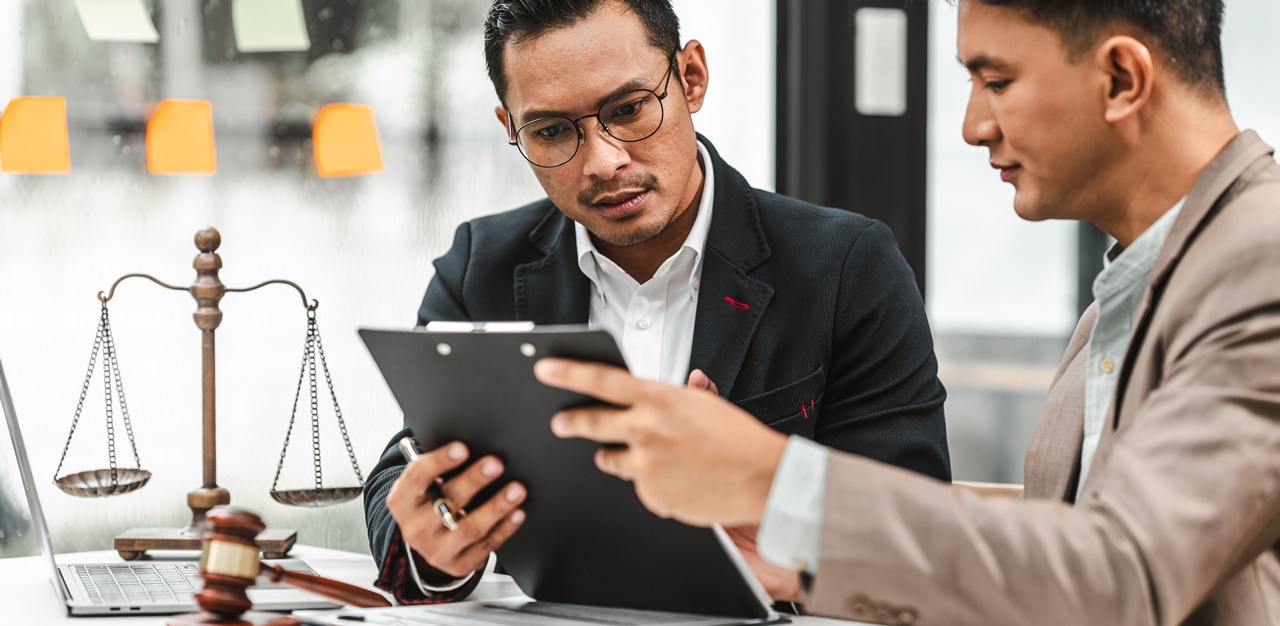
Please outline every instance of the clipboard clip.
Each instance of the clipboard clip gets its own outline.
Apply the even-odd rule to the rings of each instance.
[[[508,333],[529,332],[535,330],[535,323],[527,321],[505,322],[478,322],[456,321],[432,321],[425,325],[424,330],[428,332],[473,333]]]

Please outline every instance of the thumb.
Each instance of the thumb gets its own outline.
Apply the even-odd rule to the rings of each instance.
[[[707,390],[714,394],[718,395],[718,389],[713,381],[700,369],[695,369],[690,374],[687,387],[698,390]]]

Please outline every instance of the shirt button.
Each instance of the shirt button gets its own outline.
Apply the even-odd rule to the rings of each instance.
[[[691,282],[691,287],[696,290],[700,288],[700,282],[699,278],[693,278]]]
[[[1109,374],[1113,372],[1115,367],[1114,361],[1110,359],[1104,359],[1100,365],[1103,372]]]
[[[636,323],[636,327],[640,330],[648,330],[651,326],[651,321],[647,318],[640,318]]]

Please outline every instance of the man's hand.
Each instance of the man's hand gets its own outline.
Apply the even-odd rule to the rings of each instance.
[[[472,500],[479,491],[499,477],[503,470],[502,462],[493,457],[481,458],[452,479],[440,485],[444,495],[452,502],[455,513],[466,510],[454,531],[446,528],[440,515],[433,510],[426,495],[428,486],[445,473],[462,465],[469,458],[466,446],[460,443],[453,443],[425,454],[408,465],[388,494],[387,505],[409,546],[434,568],[456,578],[460,578],[484,567],[490,554],[510,537],[524,520],[525,513],[517,508],[527,495],[523,485],[512,482],[488,501],[471,508]]]
[[[802,599],[800,577],[797,571],[776,565],[766,560],[759,554],[756,541],[758,526],[745,526],[725,527],[726,532],[738,548],[744,559],[774,601],[792,601],[797,602]]]
[[[543,359],[535,365],[535,375],[545,384],[588,395],[620,408],[596,407],[563,411],[552,419],[552,431],[561,438],[580,437],[607,444],[622,444],[626,449],[601,449],[595,457],[599,469],[634,483],[641,502],[657,515],[700,526],[715,524],[756,524],[762,518],[772,480],[786,444],[786,437],[761,424],[758,420],[717,396],[704,391],[637,379],[619,368],[559,359]]]

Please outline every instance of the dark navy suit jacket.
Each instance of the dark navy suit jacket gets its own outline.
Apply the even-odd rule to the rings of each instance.
[[[718,387],[720,394],[776,430],[945,480],[951,479],[943,409],[945,390],[939,381],[930,330],[914,276],[898,249],[891,231],[883,224],[848,211],[824,208],[753,188],[700,136],[711,156],[715,185],[712,219],[706,243],[696,311],[690,370],[702,369]],[[538,324],[587,324],[591,284],[579,269],[573,223],[547,199],[514,210],[460,225],[450,252],[435,261],[436,271],[418,313],[418,325],[437,320],[532,321]],[[405,601],[422,600],[415,584],[405,578],[405,557],[398,529],[385,504],[386,494],[405,466],[395,444],[408,430],[396,434],[367,482],[365,504],[371,549],[383,573],[379,583]]]

